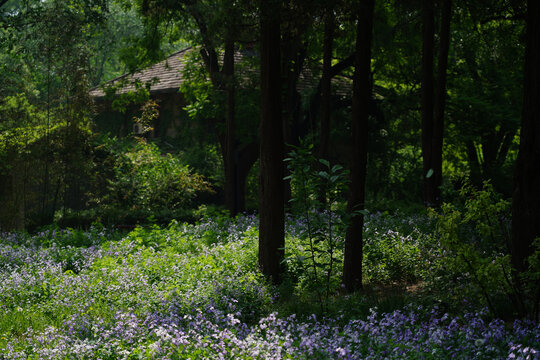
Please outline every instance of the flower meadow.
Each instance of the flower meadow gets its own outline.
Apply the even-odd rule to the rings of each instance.
[[[0,359],[420,359],[540,359],[540,325],[529,321],[504,322],[491,317],[481,309],[450,314],[441,307],[413,303],[388,311],[379,310],[362,297],[350,297],[348,305],[327,314],[285,311],[285,297],[280,289],[266,283],[257,268],[258,221],[255,216],[243,215],[232,221],[223,218],[207,219],[195,225],[173,223],[168,227],[137,228],[126,235],[96,227],[87,231],[49,230],[37,234],[7,233],[0,235]],[[376,213],[366,220],[366,281],[380,281],[401,276],[408,281],[419,280],[428,266],[424,262],[436,261],[437,251],[429,247],[432,241],[425,231],[428,221],[419,217],[394,219]],[[295,254],[301,244],[303,222],[288,218],[287,225],[288,254]],[[348,310],[356,306],[370,309],[360,314]],[[298,284],[291,291],[300,293],[305,290]]]

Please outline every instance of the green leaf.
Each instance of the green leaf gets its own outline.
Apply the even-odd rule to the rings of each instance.
[[[368,210],[364,209],[360,210],[355,210],[354,213],[357,214],[361,214],[365,216],[367,216],[369,214]]]
[[[330,164],[328,160],[323,159],[319,159],[319,162],[323,164],[324,165],[329,168],[330,166]]]
[[[433,174],[434,173],[433,169],[429,169],[426,175],[426,178],[430,178]]]
[[[318,174],[321,177],[325,179],[328,179],[329,178],[329,174],[328,173],[323,171],[319,171]]]

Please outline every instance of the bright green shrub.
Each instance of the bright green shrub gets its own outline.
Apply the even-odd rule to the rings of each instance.
[[[432,216],[437,220],[436,226],[441,248],[441,256],[433,268],[429,280],[429,286],[437,290],[441,294],[447,294],[453,302],[465,299],[487,305],[492,313],[499,315],[498,303],[504,303],[507,297],[516,301],[510,261],[510,203],[499,196],[490,184],[486,182],[480,191],[467,184],[460,192],[461,196],[465,198],[464,205],[460,207],[452,204],[443,204],[440,215],[432,211]]]
[[[162,154],[155,144],[144,142],[137,142],[133,148],[126,152],[117,155],[115,167],[115,179],[110,182],[111,197],[118,203],[130,208],[137,208],[154,211],[165,208],[170,209],[176,209],[190,206],[198,193],[211,191],[209,184],[200,175],[192,173],[179,159],[171,154]]]

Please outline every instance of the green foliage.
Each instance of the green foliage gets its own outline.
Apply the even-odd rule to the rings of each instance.
[[[0,239],[0,276],[4,276],[13,266],[17,266],[28,281],[0,293],[0,307],[4,310],[0,316],[0,336],[18,337],[30,326],[37,332],[51,326],[59,327],[75,314],[79,314],[82,318],[108,322],[114,319],[118,311],[132,311],[136,314],[167,314],[171,311],[177,315],[196,314],[197,309],[212,308],[233,313],[243,321],[254,322],[266,314],[271,300],[269,290],[257,268],[257,230],[250,221],[236,225],[224,219],[219,223],[209,219],[203,224],[191,225],[174,222],[167,227],[137,228],[125,236],[96,225],[85,231],[51,228],[44,230],[33,236],[23,233],[2,235]],[[227,235],[208,244],[204,233],[211,229]],[[131,289],[126,293],[111,289]]]
[[[153,100],[148,100],[141,108],[141,112],[142,112],[140,116],[134,118],[134,123],[138,128],[137,135],[145,135],[154,130],[152,126],[155,122],[159,115],[159,105]]]
[[[149,100],[150,94],[149,90],[153,82],[151,81],[143,84],[140,80],[136,80],[131,84],[125,79],[123,79],[113,84],[110,84],[103,89],[106,97],[111,103],[112,109],[119,112],[125,112],[129,106],[143,104]],[[132,84],[135,89],[126,92],[116,93],[120,90]]]
[[[89,359],[148,358],[234,358],[245,359],[282,357],[287,358],[383,358],[389,356],[402,359],[477,358],[484,359],[535,356],[539,333],[537,323],[518,320],[513,324],[497,320],[493,321],[477,308],[471,313],[461,307],[456,314],[437,306],[416,292],[409,293],[402,287],[369,284],[362,292],[330,298],[324,317],[307,298],[275,296],[275,290],[265,280],[257,266],[257,220],[255,216],[241,216],[233,220],[216,215],[193,225],[174,222],[166,227],[140,227],[122,236],[96,225],[87,232],[50,228],[32,236],[26,233],[0,233],[0,351],[5,358]],[[370,214],[365,218],[372,234],[387,228],[405,234],[417,229],[413,236],[427,232],[432,224],[425,217]],[[302,222],[291,219],[290,233],[302,232]],[[337,346],[349,352],[342,356],[335,351]],[[419,236],[420,242],[430,241]]]
[[[223,95],[215,89],[209,78],[208,72],[203,65],[201,56],[198,51],[190,51],[184,57],[186,61],[182,74],[183,79],[180,90],[184,96],[186,103],[184,109],[187,113],[189,117],[195,120],[202,121],[209,119],[214,119],[218,117],[220,109],[223,109],[225,99]]]
[[[208,137],[215,134],[208,131],[209,126],[217,135],[225,133],[224,121],[226,95],[223,90],[211,81],[211,76],[204,64],[199,51],[188,51],[184,57],[185,64],[181,74],[182,80],[180,91],[183,95],[186,102],[184,109],[189,117],[185,120],[192,126],[183,129],[190,135],[196,134],[197,139],[214,140],[214,137]],[[238,141],[242,144],[251,142],[256,136],[259,114],[259,104],[258,78],[253,70],[258,66],[256,57],[251,55],[248,50],[239,49],[238,53],[243,55],[235,57],[235,76],[234,80],[235,90],[235,130]],[[194,141],[188,137],[187,142]],[[221,76],[220,73],[214,76]]]
[[[512,164],[517,152],[517,144],[514,139],[520,125],[522,102],[522,87],[524,44],[522,40],[524,21],[500,21],[489,19],[484,6],[475,9],[471,7],[456,7],[452,28],[454,34],[451,40],[454,60],[449,62],[447,119],[445,135],[445,143],[453,149],[447,153],[454,164],[459,164],[459,157],[466,158],[466,165],[471,180],[477,187],[481,187],[484,180],[490,180],[494,188],[507,196],[511,195],[511,190],[513,168]],[[504,10],[499,10],[502,17],[506,17]],[[488,17],[488,21],[480,21],[484,17]]]
[[[432,213],[437,222],[437,231],[442,251],[441,256],[430,281],[430,285],[436,287],[442,287],[448,291],[448,296],[463,299],[467,298],[485,302],[494,315],[502,315],[498,306],[504,299],[505,295],[515,295],[515,289],[512,279],[512,268],[510,262],[510,245],[509,228],[510,224],[509,207],[509,202],[501,198],[494,190],[492,185],[486,182],[482,190],[477,190],[471,185],[467,185],[459,192],[465,200],[462,208],[449,204],[442,205],[442,214]]]
[[[104,18],[102,23],[94,29],[89,40],[89,47],[93,50],[93,55],[90,59],[90,65],[92,69],[90,76],[90,82],[92,86],[99,86],[103,81],[108,81],[121,75],[125,72],[125,64],[121,60],[123,49],[131,44],[131,40],[142,35],[142,21],[134,9],[129,9],[119,4],[119,1],[108,1],[106,11],[104,11]]]
[[[519,285],[518,290],[521,291],[520,295],[522,299],[525,313],[532,319],[538,319],[540,315],[540,242],[540,238],[536,238],[533,242],[532,247],[532,254],[527,258],[528,265],[528,269],[526,272],[519,274]]]
[[[343,233],[347,217],[343,203],[340,203],[342,193],[346,188],[347,181],[345,172],[342,166],[337,164],[332,166],[326,159],[316,159],[313,154],[313,145],[302,144],[292,150],[286,160],[290,175],[284,179],[290,179],[292,193],[291,202],[291,209],[303,219],[305,227],[297,240],[297,250],[286,255],[286,261],[291,272],[299,280],[303,278],[305,284],[300,283],[300,287],[304,287],[316,293],[322,311],[326,311],[330,295],[339,287],[338,266],[342,261],[341,256],[343,252]]]
[[[115,153],[114,178],[109,180],[108,202],[113,206],[118,206],[128,209],[141,209],[149,211],[158,211],[164,209],[172,210],[186,208],[191,206],[199,193],[212,191],[209,185],[202,176],[191,172],[188,166],[184,165],[177,156],[170,154],[163,154],[155,144],[142,141],[138,141],[130,148],[123,152]]]
[[[181,221],[193,222],[199,218],[194,208],[183,208],[172,210],[164,208],[157,210],[134,209],[123,207],[119,205],[111,205],[103,204],[82,210],[76,210],[68,209],[57,211],[55,214],[54,223],[61,227],[71,227],[81,229],[88,229],[93,223],[98,222],[108,226],[116,226],[123,229],[132,229],[136,224],[145,225],[157,224],[161,225],[165,225],[169,223],[174,219]]]
[[[368,283],[376,284],[415,283],[423,280],[426,275],[426,269],[430,261],[435,258],[431,246],[433,245],[429,234],[430,230],[418,228],[426,220],[421,217],[407,217],[403,215],[392,215],[379,214],[367,216],[364,231],[364,256],[363,263],[364,275]]]
[[[44,1],[13,2],[14,10],[1,17],[2,27],[0,35],[2,66],[2,70],[14,70],[8,78],[0,80],[0,91],[3,99],[0,104],[0,138],[10,140],[3,142],[0,149],[3,189],[0,200],[5,206],[0,211],[0,227],[5,228],[19,228],[40,226],[51,222],[55,211],[62,207],[79,209],[86,201],[83,189],[91,167],[89,153],[89,119],[92,109],[88,92],[89,50],[86,45],[93,28],[101,22],[104,8],[101,1],[52,0]]]
[[[13,128],[20,128],[39,119],[39,113],[35,105],[31,103],[30,95],[25,93],[18,93],[13,95],[5,96],[0,103],[0,132],[3,133],[3,132]]]
[[[210,181],[215,188],[219,188],[223,187],[224,181],[223,160],[217,145],[212,143],[204,142],[202,144],[189,146],[184,146],[178,143],[182,140],[173,141],[172,139],[173,144],[179,144],[174,148],[178,150],[178,156],[185,164],[189,164],[190,167]]]

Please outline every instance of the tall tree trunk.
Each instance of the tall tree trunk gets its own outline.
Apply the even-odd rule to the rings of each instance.
[[[527,11],[526,50],[524,76],[524,97],[519,151],[514,174],[514,184],[512,210],[512,262],[515,269],[519,274],[526,271],[528,266],[527,259],[533,252],[533,240],[540,236],[540,176],[538,171],[540,162],[540,33],[540,3],[536,0],[529,0]]]
[[[472,184],[480,188],[482,185],[482,165],[479,154],[479,150],[473,140],[466,140],[465,143],[470,172],[469,176]]]
[[[302,71],[307,51],[304,41],[305,35],[305,31],[311,27],[312,20],[298,22],[296,18],[291,18],[291,14],[295,14],[297,9],[287,8],[286,4],[282,16],[283,18],[288,17],[289,21],[282,20],[281,26],[283,35],[281,39],[281,47],[282,75],[284,79],[283,118],[282,116],[285,148],[286,154],[293,150],[289,145],[298,145],[299,134],[297,130],[299,126],[300,119],[301,97],[297,89],[298,80]],[[286,207],[292,197],[290,180],[284,180],[284,196]],[[284,169],[286,176],[290,175],[287,168]]]
[[[0,206],[0,231],[10,231],[15,229],[13,214],[15,209],[14,193],[13,184],[13,175],[5,170],[0,169],[0,202],[3,206]],[[2,171],[6,171],[8,173],[2,173]]]
[[[281,89],[280,66],[280,0],[260,0],[261,35],[260,45],[261,59],[261,105],[260,136],[259,213],[260,217],[259,236],[259,265],[264,275],[268,277],[275,283],[280,283],[282,269],[282,260],[284,256],[284,215],[283,154],[284,150],[283,137],[283,128],[281,116]]]
[[[422,36],[422,82],[421,101],[422,133],[423,179],[423,198],[425,206],[440,206],[440,188],[442,181],[442,157],[444,126],[444,113],[446,101],[446,90],[447,70],[450,35],[451,11],[451,0],[444,0],[442,4],[440,38],[437,72],[437,85],[434,92],[434,37],[435,33],[434,18],[434,3],[430,0],[422,0],[422,17],[423,21]]]
[[[432,139],[433,135],[434,109],[434,67],[433,63],[434,59],[434,5],[432,0],[422,0],[422,19],[423,23],[422,30],[422,53],[421,86],[421,107],[422,129],[422,147],[423,169],[423,198],[425,206],[431,206],[435,205],[435,185],[432,166],[433,162],[433,144]]]
[[[225,51],[223,65],[223,69],[226,93],[226,116],[225,153],[225,197],[226,207],[233,218],[239,211],[239,185],[237,177],[237,160],[238,156],[237,152],[235,134],[235,96],[234,73],[234,42],[228,39],[225,44]]]
[[[237,167],[238,191],[238,211],[241,212],[245,211],[246,185],[246,181],[250,170],[259,157],[259,143],[253,142],[246,145],[238,150]]]
[[[320,114],[320,104],[322,100],[322,84],[323,78],[321,77],[317,86],[316,91],[310,98],[308,107],[304,113],[304,120],[306,131],[308,127],[314,130],[314,119],[318,119]],[[354,65],[355,58],[355,54],[353,53],[346,58],[333,65],[330,69],[329,77],[331,79],[340,74],[345,70]],[[345,101],[341,102],[341,107],[351,106]]]
[[[433,170],[432,180],[433,192],[433,202],[437,207],[441,202],[440,194],[440,187],[442,183],[442,156],[444,128],[444,115],[446,100],[446,90],[448,59],[450,36],[451,12],[451,0],[444,0],[442,9],[441,18],[440,40],[437,69],[437,80],[435,92],[434,117],[432,141],[432,163],[431,167]]]
[[[321,107],[320,130],[319,158],[329,160],[330,127],[331,117],[331,76],[332,60],[334,33],[335,22],[332,5],[331,1],[326,9],[324,30],[323,51],[323,64],[321,84]]]
[[[351,161],[350,165],[351,179],[349,190],[348,209],[349,213],[364,209],[367,160],[367,150],[369,106],[371,95],[370,65],[371,61],[371,46],[374,8],[374,0],[366,0],[361,3],[358,16],[355,55],[355,67],[353,85],[352,125],[351,124],[352,142]],[[351,292],[362,288],[363,239],[362,235],[364,218],[362,214],[357,212],[353,216],[346,232],[343,274],[343,283],[347,291]]]

